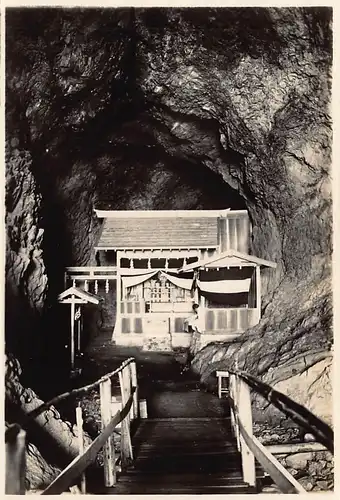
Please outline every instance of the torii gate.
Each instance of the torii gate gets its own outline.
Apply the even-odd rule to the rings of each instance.
[[[102,297],[93,294],[76,287],[71,287],[62,292],[58,297],[58,302],[64,304],[71,304],[70,315],[70,330],[71,352],[70,354],[71,358],[71,370],[75,369],[74,368],[75,358],[75,329],[76,323],[78,320],[77,335],[77,347],[80,351],[81,331],[81,305],[88,304],[92,304],[97,305],[103,300]],[[78,305],[77,311],[76,309],[76,305]]]

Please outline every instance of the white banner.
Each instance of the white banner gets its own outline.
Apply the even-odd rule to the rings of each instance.
[[[243,293],[248,293],[249,291],[251,279],[247,278],[242,280],[228,280],[214,281],[206,282],[198,281],[198,285],[199,289],[205,292],[226,294]]]

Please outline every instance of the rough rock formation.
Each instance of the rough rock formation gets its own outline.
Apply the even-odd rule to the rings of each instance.
[[[36,321],[42,313],[47,289],[47,280],[46,271],[42,254],[42,248],[44,231],[41,225],[41,197],[32,170],[32,159],[28,150],[20,149],[19,142],[15,137],[6,144],[6,300],[6,328],[8,348],[15,351],[19,350],[19,356],[35,339],[31,332],[37,325]],[[22,321],[22,313],[25,317],[25,322]]]
[[[59,473],[79,452],[77,437],[77,428],[63,419],[54,406],[40,414],[34,421],[27,422],[26,417],[28,413],[40,406],[43,402],[32,389],[26,388],[21,384],[20,377],[22,372],[19,362],[10,354],[6,359],[5,385],[6,407],[6,420],[14,421],[24,426],[27,432],[26,463],[26,480],[28,489],[44,489]],[[84,437],[85,446],[89,445],[92,440],[85,432]]]
[[[332,311],[330,265],[332,246],[331,182],[329,174],[331,153],[330,80],[332,60],[331,12],[330,8],[302,8],[159,9],[13,9],[7,13],[7,99],[6,114],[8,139],[18,138],[25,154],[21,171],[32,177],[23,185],[31,190],[26,202],[16,203],[18,189],[8,181],[8,225],[10,229],[7,252],[8,298],[14,289],[21,302],[13,308],[28,316],[42,305],[46,291],[45,264],[49,280],[42,330],[50,325],[65,266],[94,262],[92,249],[99,227],[92,214],[94,205],[114,209],[215,208],[247,208],[253,225],[251,253],[278,262],[277,270],[263,272],[263,320],[232,345],[209,345],[195,357],[194,367],[206,380],[217,366],[232,367],[237,357],[239,365],[288,392],[293,383],[301,401],[330,421],[330,392],[320,386],[326,374],[332,340],[331,321]],[[22,217],[31,198],[42,214],[44,265],[41,259],[42,231],[34,219]],[[16,330],[14,313],[8,314],[7,343],[12,344],[14,330],[19,340],[32,338],[26,327]],[[321,390],[329,395],[321,411],[317,403]],[[8,157],[8,173],[14,170]],[[41,196],[40,200],[33,194],[37,188]]]

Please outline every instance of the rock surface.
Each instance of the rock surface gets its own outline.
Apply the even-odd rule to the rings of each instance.
[[[43,244],[44,232],[41,219],[41,196],[32,169],[32,159],[30,151],[20,148],[18,139],[12,138],[6,145],[6,286],[6,331],[7,347],[22,354],[30,343],[36,340],[32,331],[37,325],[37,321],[43,310],[47,289],[47,276],[43,256]],[[21,320],[23,314],[26,321]]]
[[[16,422],[24,426],[27,432],[26,471],[26,480],[28,489],[45,489],[58,474],[79,452],[76,427],[63,419],[55,407],[51,407],[28,424],[25,420],[25,416],[30,412],[44,403],[31,388],[26,388],[21,384],[20,377],[22,372],[19,362],[12,356],[6,357],[5,387],[6,405],[6,420]],[[84,432],[84,442],[86,448],[93,440]]]

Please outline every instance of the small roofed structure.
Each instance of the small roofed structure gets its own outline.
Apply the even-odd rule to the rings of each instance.
[[[71,370],[74,370],[75,364],[75,354],[81,352],[81,335],[83,327],[81,306],[87,304],[98,305],[103,299],[99,296],[88,292],[73,286],[58,295],[58,302],[62,304],[70,304],[70,337],[71,349],[70,353],[71,363]],[[75,340],[75,334],[77,331],[77,343]]]
[[[179,269],[179,275],[191,272],[196,272],[196,286],[201,296],[201,303],[205,311],[205,334],[209,335],[213,332],[239,332],[258,323],[261,317],[261,283],[260,268],[265,267],[275,269],[277,263],[230,249],[209,258],[201,259],[196,262],[188,264]]]

